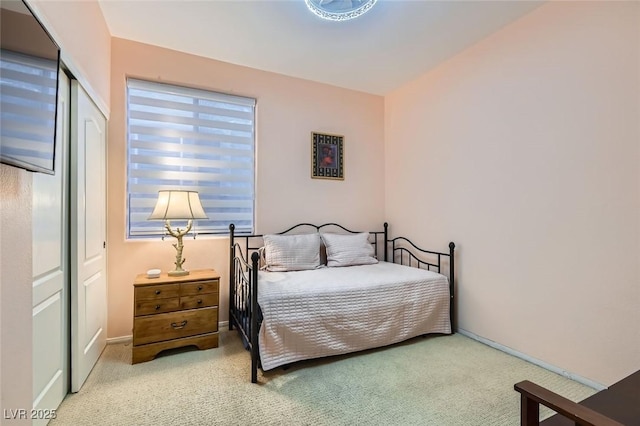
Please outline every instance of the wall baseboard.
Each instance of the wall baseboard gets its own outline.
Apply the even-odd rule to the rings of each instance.
[[[106,341],[107,344],[127,344],[132,342],[132,335],[125,335],[127,336],[123,336],[112,338],[107,338]]]
[[[107,344],[130,344],[132,341],[132,335],[125,335],[127,336],[123,336],[111,338],[107,338],[106,341]],[[224,322],[219,322],[218,329],[220,331],[228,331],[228,327],[229,323],[228,321],[222,321]]]
[[[463,329],[459,329],[456,331],[465,336],[491,347],[541,367],[550,371],[599,391],[606,389],[608,387],[599,383],[576,374],[567,371],[563,369],[540,360],[491,340],[485,338]]]

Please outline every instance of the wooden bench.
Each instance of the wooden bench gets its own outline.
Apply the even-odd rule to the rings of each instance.
[[[529,381],[525,381],[518,383],[514,386],[515,390],[521,393],[521,426],[539,425],[544,426],[622,426],[640,426],[640,370],[623,379],[607,389],[597,393],[579,403],[574,402]],[[542,404],[559,413],[541,422],[539,421],[539,404]]]

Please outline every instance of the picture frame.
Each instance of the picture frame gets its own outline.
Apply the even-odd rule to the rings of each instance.
[[[311,132],[311,148],[312,153],[311,164],[311,177],[317,179],[321,179],[344,180],[344,136],[324,133]]]

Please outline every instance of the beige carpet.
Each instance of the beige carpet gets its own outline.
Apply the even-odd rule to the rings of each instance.
[[[57,418],[50,425],[380,425],[519,425],[519,394],[513,390],[513,384],[526,378],[575,401],[581,400],[595,393],[593,389],[460,335],[419,338],[394,346],[350,355],[298,363],[286,371],[279,369],[259,374],[259,385],[249,383],[249,353],[243,349],[236,332],[221,332],[220,348],[203,351],[188,349],[175,350],[150,362],[131,365],[131,346],[122,344],[109,345],[80,392],[67,397],[58,409]],[[551,413],[543,410],[541,414],[544,418]]]

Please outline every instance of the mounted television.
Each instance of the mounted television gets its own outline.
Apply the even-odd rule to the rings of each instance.
[[[1,0],[0,6],[0,162],[32,171],[54,174],[54,159],[56,135],[57,96],[60,49],[23,0]]]

